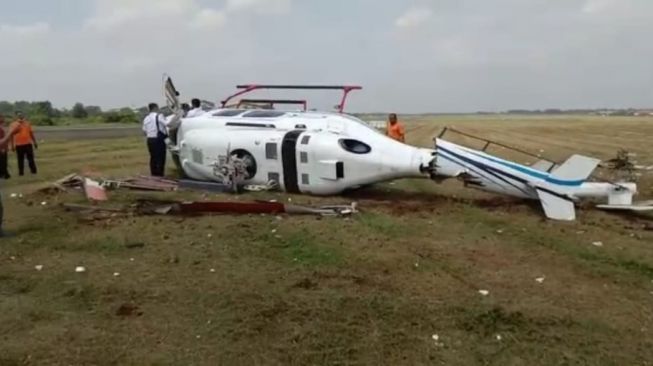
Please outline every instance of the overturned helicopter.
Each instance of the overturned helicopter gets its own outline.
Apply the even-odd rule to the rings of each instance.
[[[274,184],[284,192],[320,195],[333,195],[364,186],[395,179],[415,177],[428,177],[433,171],[435,150],[418,148],[401,143],[387,137],[355,117],[343,113],[347,96],[351,91],[362,89],[357,86],[295,86],[246,85],[238,87],[241,91],[223,101],[222,107],[193,118],[173,118],[168,124],[174,137],[168,145],[175,161],[187,177],[197,180],[211,181],[233,186],[244,185],[267,185]],[[338,107],[338,113],[228,108],[227,104],[235,97],[259,89],[342,90],[344,95]],[[168,79],[165,90],[169,106],[178,113],[179,102],[172,82]]]
[[[183,118],[176,89],[167,77],[164,90],[168,105],[175,113],[168,123],[172,138],[169,142],[169,148],[179,169],[187,177],[195,180],[215,182],[234,187],[249,185],[273,186],[286,192],[319,195],[334,195],[365,186],[397,179],[420,177],[439,181],[449,178],[461,179],[466,186],[519,198],[540,200],[546,217],[557,220],[575,220],[575,202],[584,198],[606,199],[609,203],[598,207],[606,209],[637,211],[653,210],[653,206],[632,204],[632,196],[638,192],[635,183],[588,182],[588,178],[601,161],[576,154],[562,164],[542,160],[531,166],[522,165],[512,162],[438,138],[433,149],[418,148],[395,141],[382,134],[359,119],[343,113],[348,94],[362,88],[355,86],[238,85],[240,91],[224,100],[220,107],[193,118]],[[227,104],[236,97],[259,89],[340,90],[343,94],[337,113],[321,112],[307,112],[303,101],[304,111],[282,111],[271,109],[251,109]],[[273,105],[275,101],[255,100]],[[298,101],[285,101],[290,105]]]

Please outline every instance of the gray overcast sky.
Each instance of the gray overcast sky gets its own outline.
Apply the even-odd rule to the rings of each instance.
[[[0,100],[52,100],[57,106],[69,106],[77,101],[109,107],[129,105],[140,106],[151,100],[162,100],[161,75],[169,72],[184,95],[216,100],[228,94],[237,83],[358,83],[366,89],[352,96],[350,109],[357,111],[443,112],[520,108],[641,107],[653,106],[653,0],[252,0],[0,0],[3,10],[0,14]],[[330,94],[329,106],[335,104],[338,96]]]

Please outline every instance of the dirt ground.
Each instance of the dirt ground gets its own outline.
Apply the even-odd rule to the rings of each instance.
[[[147,172],[145,146],[138,138],[67,142],[45,141],[38,150],[39,176],[9,179],[2,187],[7,229],[18,236],[0,240],[0,365],[555,365],[653,365],[653,236],[651,216],[616,216],[582,206],[576,223],[546,222],[537,205],[464,189],[456,181],[439,184],[426,180],[409,180],[381,185],[342,197],[323,199],[274,193],[232,196],[195,193],[151,194],[127,192],[111,193],[111,205],[126,205],[140,197],[229,200],[272,199],[308,204],[358,202],[362,212],[350,218],[267,216],[205,216],[196,218],[121,216],[89,220],[61,209],[60,202],[85,202],[79,194],[34,195],[29,192],[70,172],[116,177]],[[653,164],[653,118],[635,118],[462,116],[406,119],[410,143],[428,147],[445,124],[561,160],[576,152],[611,159],[621,147],[636,153],[641,164]],[[644,175],[639,180],[642,200],[653,198],[653,177]],[[85,266],[86,272],[76,273],[76,266]]]

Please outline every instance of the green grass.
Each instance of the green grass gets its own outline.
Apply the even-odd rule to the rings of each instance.
[[[316,205],[357,201],[362,212],[348,219],[295,216],[202,216],[194,218],[121,216],[91,220],[59,208],[59,202],[85,202],[82,194],[34,195],[31,191],[70,172],[89,172],[111,177],[147,173],[147,157],[140,139],[43,143],[38,152],[40,175],[12,179],[2,186],[7,229],[19,234],[0,243],[0,365],[48,364],[151,365],[432,365],[487,365],[556,364],[647,365],[653,360],[653,233],[642,229],[647,219],[615,216],[584,208],[574,224],[544,221],[537,206],[463,189],[456,181],[440,185],[424,180],[405,180],[343,197],[317,198],[263,192],[239,197],[185,192],[170,194],[110,192],[111,205],[125,206],[142,197],[227,200],[266,199]],[[653,131],[650,119],[540,118],[456,117],[406,121],[411,142],[426,147],[442,126],[449,125],[563,158],[573,151],[590,152],[604,159],[613,155],[617,145],[629,146],[645,164],[653,152],[648,137]],[[651,176],[643,176],[639,184],[644,198],[653,196]],[[22,199],[9,197],[14,191],[25,194]],[[76,266],[85,266],[86,273],[75,273]],[[603,248],[591,245],[602,240]]]

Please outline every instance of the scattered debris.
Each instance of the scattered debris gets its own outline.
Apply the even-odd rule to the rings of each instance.
[[[144,214],[154,214],[165,215],[173,213],[185,215],[207,213],[240,214],[272,214],[276,215],[281,213],[332,216],[341,216],[353,214],[358,212],[356,204],[339,206],[325,206],[317,208],[289,205],[285,205],[281,203],[256,201],[257,202],[184,202],[145,200],[140,200],[137,205],[137,210]]]
[[[82,266],[78,266],[75,268],[75,272],[78,273],[82,273],[86,272],[86,268]]]
[[[196,190],[212,192],[219,193],[223,193],[230,192],[234,189],[231,186],[220,183],[210,182],[204,182],[189,180],[179,180],[179,188],[191,190]]]
[[[444,345],[444,343],[440,342],[440,338],[438,334],[433,334],[432,337],[433,341],[434,341],[436,346],[439,347],[443,347]]]
[[[129,243],[125,244],[125,247],[128,249],[136,249],[145,247],[145,243],[140,242],[136,242],[134,243]]]
[[[217,271],[213,268],[211,268],[210,271],[211,273],[215,273]]]
[[[114,272],[113,275],[115,277],[119,277],[120,275],[120,273],[118,272]]]
[[[9,196],[12,198],[15,198],[19,196],[17,195],[19,194],[13,193]]]
[[[503,234],[504,230],[502,229],[500,229],[495,232],[498,234]]]
[[[593,246],[598,247],[603,247],[603,242],[599,241],[596,241],[592,243]]]
[[[108,199],[105,189],[96,181],[92,180],[88,178],[85,178],[83,188],[84,186],[84,191],[87,198],[91,201],[107,201]]]
[[[539,283],[543,283],[545,279],[545,278],[543,275],[542,277],[536,278],[535,281]]]
[[[176,191],[180,184],[176,181],[158,177],[144,176],[137,176],[139,177],[127,178],[120,180],[106,180],[102,181],[102,186],[111,189],[116,189],[125,188],[134,190],[153,191],[167,192]]]
[[[126,317],[135,316],[139,316],[143,315],[143,311],[140,311],[138,306],[133,304],[123,304],[117,309],[116,314],[117,316]]]
[[[488,296],[490,292],[487,290],[480,290],[477,292],[483,296]]]
[[[47,202],[46,201],[42,201],[41,204],[42,206],[46,206],[47,204]]]
[[[41,271],[42,270],[44,266],[42,265],[36,265],[35,268],[37,271]]]
[[[502,339],[502,336],[499,334],[496,335],[496,340],[499,341],[503,340]]]

